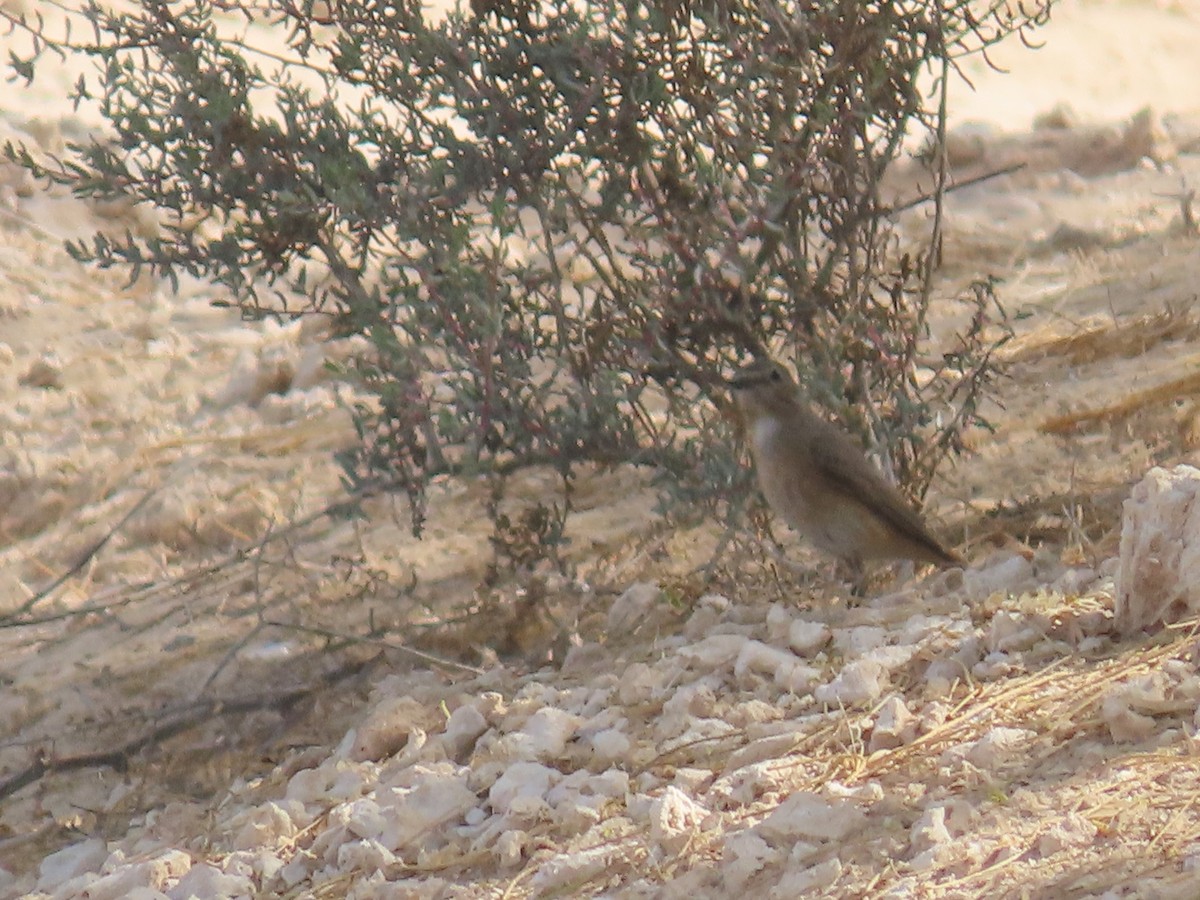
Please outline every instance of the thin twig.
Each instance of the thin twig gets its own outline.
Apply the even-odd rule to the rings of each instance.
[[[106,534],[83,552],[75,563],[48,585],[38,591],[17,609],[0,617],[0,623],[8,623],[27,613],[56,590],[69,579],[81,571],[109,542],[149,501],[161,489],[162,484],[148,490],[122,517]]]
[[[923,193],[912,199],[889,207],[885,207],[880,211],[881,215],[887,216],[894,215],[930,201],[938,201],[940,196],[978,184],[986,181],[1022,170],[1028,165],[1024,162],[1019,162],[960,181],[949,183],[930,192]]]
[[[397,651],[409,654],[428,663],[452,669],[456,669],[477,676],[485,675],[485,670],[448,659],[392,641],[374,637],[354,635],[314,626],[264,619],[262,624],[319,636],[355,644],[363,644]]]
[[[305,687],[274,694],[236,699],[218,698],[199,702],[186,712],[113,749],[58,758],[44,751],[27,768],[0,783],[0,801],[47,776],[90,768],[112,768],[122,772],[126,769],[132,757],[146,748],[202,725],[212,717],[236,715],[267,709],[276,710],[284,709],[340,682],[359,674],[370,661],[359,661],[349,663]]]
[[[270,532],[253,547],[236,549],[220,560],[207,564],[172,581],[170,586],[183,584],[194,578],[210,576],[229,566],[245,561],[250,554],[262,553],[266,545],[290,536],[323,518],[343,513],[357,502],[403,485],[403,481],[396,479],[371,483],[280,529]],[[165,484],[152,489],[135,504],[104,538],[99,541],[74,565],[18,608],[0,616],[0,628],[41,624],[73,616],[105,611],[115,605],[124,605],[124,601],[113,604],[89,604],[72,610],[31,619],[19,619],[68,579],[79,572],[153,495]]]
[[[267,624],[261,621],[230,647],[196,693],[196,699],[201,699],[224,670],[241,651],[257,636],[264,630]]]

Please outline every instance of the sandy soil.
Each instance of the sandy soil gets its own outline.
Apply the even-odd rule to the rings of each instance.
[[[986,273],[1003,277],[1002,298],[1024,317],[992,434],[935,486],[935,511],[972,558],[971,568],[905,584],[852,610],[824,582],[756,564],[699,577],[716,535],[666,532],[652,519],[652,495],[637,472],[594,473],[580,482],[568,575],[488,587],[489,542],[479,484],[440,484],[425,541],[410,538],[403,502],[372,501],[363,520],[324,514],[340,498],[333,451],[351,441],[352,386],[332,382],[322,363],[356,351],[301,325],[247,324],[213,305],[221,292],[201,282],[169,287],[79,267],[61,246],[102,226],[154,227],[134,211],[81,205],[0,165],[0,779],[28,777],[0,806],[0,897],[348,896],[1193,897],[1200,893],[1200,783],[1195,747],[1200,689],[1192,627],[1124,635],[1113,620],[1122,504],[1150,467],[1196,461],[1200,440],[1197,234],[1184,221],[1180,186],[1200,181],[1200,8],[1189,2],[1063,2],[1038,52],[1007,46],[995,56],[1009,75],[969,58],[953,100],[955,173],[964,178],[1021,160],[1027,167],[949,197],[943,295]],[[54,149],[95,122],[63,101],[67,72],[0,93],[0,135]],[[556,490],[551,475],[531,471],[516,484],[515,502],[533,502]],[[928,212],[914,209],[900,223],[916,235]],[[933,326],[946,332],[958,312],[947,302]],[[916,170],[899,168],[897,191],[918,185]]]

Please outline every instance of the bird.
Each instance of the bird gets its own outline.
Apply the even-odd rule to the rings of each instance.
[[[759,362],[742,369],[728,381],[746,428],[759,485],[773,512],[820,549],[835,556],[861,577],[864,560],[905,559],[948,566],[964,564],[961,556],[943,546],[927,529],[919,513],[869,460],[861,447],[846,433],[808,408],[788,370],[776,362]]]

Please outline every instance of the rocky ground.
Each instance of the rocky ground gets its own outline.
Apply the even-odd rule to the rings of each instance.
[[[950,195],[942,296],[986,273],[1002,277],[1001,295],[1023,318],[990,434],[934,487],[939,527],[971,557],[968,569],[899,580],[857,607],[819,575],[798,576],[761,559],[726,561],[702,579],[716,535],[663,531],[642,475],[621,470],[584,477],[575,503],[569,575],[486,588],[489,548],[481,485],[440,484],[425,540],[411,539],[404,504],[373,500],[363,520],[328,515],[340,492],[332,452],[352,441],[353,386],[332,381],[324,362],[357,352],[306,325],[243,324],[203,282],[169,286],[79,267],[61,245],[100,226],[155,227],[135,211],[83,205],[0,166],[0,780],[0,896],[105,897],[721,897],[1195,897],[1200,891],[1197,638],[1187,585],[1172,584],[1169,552],[1137,543],[1192,526],[1186,477],[1177,495],[1142,487],[1122,544],[1122,505],[1152,467],[1195,462],[1200,444],[1199,241],[1185,189],[1200,180],[1200,120],[1188,87],[1200,20],[1189,4],[1077,2],[1047,32],[1046,49],[1006,51],[1007,77],[971,70],[980,94],[963,95],[951,146],[960,178],[1022,162],[1025,169]],[[1,95],[0,133],[52,151],[91,123],[54,97],[54,83]],[[534,501],[554,487],[549,474],[525,473],[514,496]],[[1159,602],[1181,608],[1179,624],[1146,630]],[[951,328],[957,311],[944,301],[933,327]],[[904,214],[902,229],[928,228],[921,209]]]

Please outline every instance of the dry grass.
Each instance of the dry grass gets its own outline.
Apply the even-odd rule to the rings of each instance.
[[[1143,355],[1165,341],[1191,340],[1200,335],[1200,318],[1188,303],[1177,307],[1168,305],[1158,311],[1123,320],[1113,317],[1092,316],[1066,327],[1064,322],[1051,323],[1035,329],[1015,340],[1003,352],[1004,359],[1011,363],[1022,363],[1050,358],[1063,359],[1077,366],[1117,357],[1131,357]]]
[[[1090,428],[1117,424],[1136,415],[1173,402],[1183,397],[1190,397],[1200,392],[1200,371],[1196,371],[1145,390],[1136,391],[1098,408],[1080,411],[1053,417],[1042,422],[1039,427],[1044,433],[1059,435],[1075,434]],[[1200,365],[1200,355],[1184,363],[1185,366]]]

